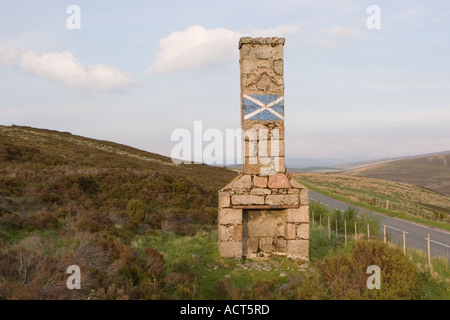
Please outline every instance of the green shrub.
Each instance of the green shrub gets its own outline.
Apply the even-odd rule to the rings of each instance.
[[[130,199],[132,200],[128,201],[126,209],[132,220],[132,221],[137,222],[142,222],[145,218],[148,208],[145,203],[138,199]]]
[[[418,298],[419,280],[414,265],[402,252],[399,248],[387,245],[380,241],[370,240],[372,241],[359,241],[352,244],[350,250],[341,249],[336,253],[331,253],[317,264],[320,275],[315,283],[316,288],[320,288],[323,286],[326,290],[328,299],[384,299],[388,300],[405,299],[414,299]],[[380,267],[381,273],[381,289],[368,290],[366,283],[370,275],[365,273],[370,264]]]

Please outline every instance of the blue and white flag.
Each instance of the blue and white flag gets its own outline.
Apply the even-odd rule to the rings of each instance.
[[[250,120],[271,121],[284,120],[284,96],[280,95],[251,95],[243,94],[244,102],[244,120]]]

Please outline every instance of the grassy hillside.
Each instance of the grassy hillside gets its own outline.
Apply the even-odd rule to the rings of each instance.
[[[264,260],[228,259],[219,257],[217,247],[217,191],[229,182],[237,173],[229,170],[201,165],[173,165],[169,158],[113,143],[80,137],[65,133],[21,127],[0,127],[0,299],[218,299],[448,299],[448,266],[437,259],[432,260],[437,272],[426,269],[425,262],[412,261],[398,249],[374,240],[362,241],[343,247],[342,239],[328,239],[321,228],[310,230],[310,263],[276,257]],[[358,265],[362,261],[369,264],[382,263],[386,273],[382,275],[385,290],[376,292],[366,289],[366,265]],[[69,276],[66,272],[69,265],[78,265],[81,271],[81,290],[69,290],[65,284]]]
[[[450,152],[449,154],[431,155],[418,158],[395,161],[365,166],[345,172],[346,174],[351,175],[388,180],[412,184],[433,190],[443,194],[450,195]]]
[[[307,173],[301,174],[294,174],[299,181],[307,186],[312,190],[318,191],[352,204],[390,215],[450,230],[450,197],[427,189],[407,184],[384,180],[339,174],[319,174]]]
[[[139,235],[160,231],[181,235],[192,235],[217,223],[217,191],[231,180],[237,173],[225,169],[203,165],[174,165],[169,158],[113,143],[80,137],[66,133],[15,126],[9,127],[0,126],[0,298],[88,298],[101,298],[107,295],[119,295],[117,286],[131,298],[152,296],[151,292],[145,293],[153,277],[161,272],[165,264],[159,253],[151,249],[139,251],[131,246],[132,241]],[[66,268],[73,263],[85,270],[82,290],[69,291],[65,288]]]

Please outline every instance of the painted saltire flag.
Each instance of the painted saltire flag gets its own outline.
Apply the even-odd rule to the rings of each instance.
[[[280,95],[251,95],[243,94],[244,102],[244,119],[247,120],[275,121],[280,120],[284,120],[284,96]]]

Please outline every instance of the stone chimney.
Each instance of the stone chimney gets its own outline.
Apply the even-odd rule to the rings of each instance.
[[[240,60],[241,103],[241,125],[243,130],[242,143],[242,172],[231,182],[219,192],[219,214],[218,218],[219,252],[222,257],[242,257],[255,258],[274,254],[285,255],[290,258],[309,260],[309,219],[308,190],[289,175],[285,170],[284,109],[283,47],[285,42],[285,38],[256,38],[244,37],[239,40]]]

